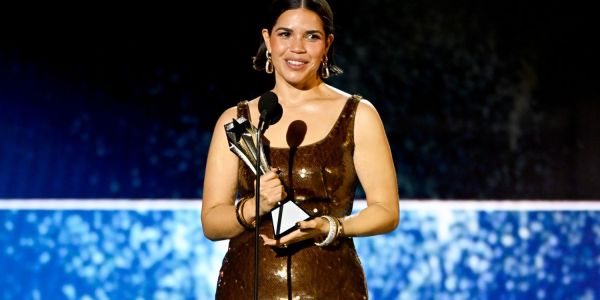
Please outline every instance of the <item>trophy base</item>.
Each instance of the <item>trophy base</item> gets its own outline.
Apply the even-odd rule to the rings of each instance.
[[[271,215],[273,222],[273,231],[275,239],[278,239],[288,234],[297,228],[297,222],[304,221],[310,219],[311,217],[308,213],[291,200],[287,200],[271,210]]]

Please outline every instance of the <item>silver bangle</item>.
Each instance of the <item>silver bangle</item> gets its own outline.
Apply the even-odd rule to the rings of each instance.
[[[329,230],[327,235],[325,239],[321,242],[315,242],[315,246],[316,245],[320,247],[324,247],[329,245],[334,241],[337,236],[338,229],[338,225],[336,221],[332,218],[334,217],[329,216],[325,215],[327,216],[321,216],[321,218],[323,218],[327,220],[329,224]]]

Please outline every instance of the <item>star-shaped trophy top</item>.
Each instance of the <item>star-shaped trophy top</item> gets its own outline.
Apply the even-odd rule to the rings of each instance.
[[[260,173],[265,174],[269,169],[265,154],[262,150],[258,150],[256,145],[257,131],[255,127],[244,117],[240,117],[232,120],[233,121],[224,125],[230,150],[234,153],[256,174],[255,167],[255,163],[259,155],[261,160],[260,169]]]
[[[250,123],[247,119],[243,117],[240,117],[236,119],[231,120],[233,121],[224,125],[228,139],[237,143],[239,142],[243,134],[247,132],[251,128],[251,124]]]

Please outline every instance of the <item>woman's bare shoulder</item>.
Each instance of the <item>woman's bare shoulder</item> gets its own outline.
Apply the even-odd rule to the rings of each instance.
[[[354,128],[361,128],[366,130],[370,130],[374,127],[378,127],[382,126],[382,121],[378,111],[374,104],[370,101],[368,99],[360,98],[356,112],[356,122],[358,126]]]
[[[231,120],[237,117],[237,106],[232,106],[223,111],[219,117],[218,122],[217,120],[217,125],[222,125],[226,123],[233,121]]]

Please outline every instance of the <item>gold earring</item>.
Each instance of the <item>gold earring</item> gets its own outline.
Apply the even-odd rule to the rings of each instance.
[[[268,50],[265,53],[267,59],[265,65],[265,70],[267,74],[272,74],[274,70],[272,62],[271,55]]]
[[[330,73],[328,65],[328,58],[326,57],[322,60],[321,71],[321,77],[324,79],[326,79],[330,77]]]

